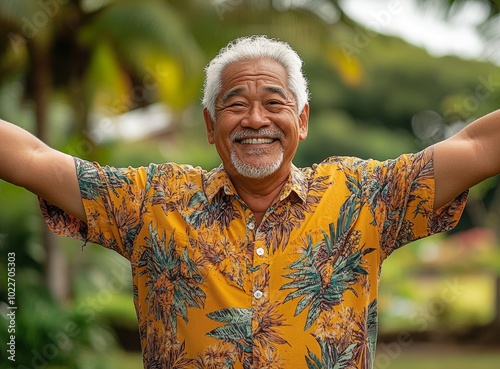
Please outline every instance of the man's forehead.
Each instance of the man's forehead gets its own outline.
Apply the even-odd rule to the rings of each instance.
[[[221,80],[223,84],[228,85],[249,80],[261,81],[267,84],[286,84],[287,79],[288,79],[285,67],[280,63],[276,61],[267,59],[253,59],[249,60],[244,60],[236,61],[226,66],[221,73]]]

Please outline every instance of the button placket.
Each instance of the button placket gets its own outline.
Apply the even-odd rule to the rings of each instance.
[[[268,286],[261,283],[265,280],[262,275],[265,269],[265,265],[269,263],[268,257],[269,257],[268,253],[265,246],[265,235],[258,230],[255,234],[254,253],[254,260],[253,265],[255,269],[253,276],[253,285],[254,287],[253,292],[254,304],[259,305],[264,303],[263,298],[267,296],[267,292]]]

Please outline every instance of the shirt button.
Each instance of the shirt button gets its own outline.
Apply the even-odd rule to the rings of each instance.
[[[256,249],[256,254],[260,256],[263,256],[265,252],[265,250],[261,247],[260,247]]]
[[[258,299],[262,298],[263,294],[263,292],[259,290],[256,290],[253,295],[256,299]]]
[[[248,224],[247,227],[248,229],[253,230],[255,228],[255,224],[252,222]]]

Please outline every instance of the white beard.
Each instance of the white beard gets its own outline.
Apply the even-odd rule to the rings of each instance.
[[[237,172],[241,175],[248,178],[257,179],[262,179],[274,173],[279,169],[283,162],[283,151],[281,151],[279,158],[273,163],[264,165],[254,166],[247,164],[243,163],[238,157],[233,149],[231,152],[231,161]],[[265,153],[265,150],[261,149],[257,149],[249,152],[252,154],[259,155]]]

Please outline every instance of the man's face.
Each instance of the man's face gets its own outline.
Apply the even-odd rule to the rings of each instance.
[[[215,145],[226,170],[230,176],[236,175],[253,178],[264,178],[276,173],[288,174],[299,140],[304,140],[307,134],[308,106],[298,115],[294,94],[288,89],[286,71],[280,63],[266,59],[259,59],[234,63],[226,68],[222,75],[222,89],[216,101],[216,118],[214,123],[206,109],[204,114],[209,142]]]

